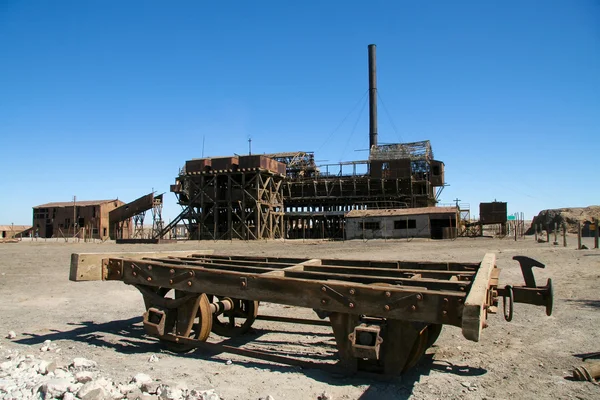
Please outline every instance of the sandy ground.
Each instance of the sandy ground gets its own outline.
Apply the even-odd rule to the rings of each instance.
[[[117,245],[113,243],[68,243],[52,240],[0,245],[0,333],[4,336],[10,329],[18,333],[15,340],[0,339],[3,349],[18,349],[26,353],[36,352],[47,338],[59,345],[61,353],[47,353],[44,357],[67,363],[75,357],[84,357],[97,361],[103,372],[115,381],[125,381],[140,371],[171,385],[182,381],[190,387],[215,390],[225,399],[257,399],[271,395],[275,399],[315,399],[325,391],[334,399],[417,399],[460,398],[475,399],[600,398],[600,387],[586,382],[576,382],[569,379],[572,367],[578,365],[585,354],[599,351],[600,305],[600,250],[575,250],[575,238],[569,238],[569,248],[557,247],[549,243],[535,243],[532,237],[516,242],[508,239],[464,238],[453,241],[367,241],[326,242],[306,241],[265,242],[192,242],[163,245]],[[514,322],[506,323],[500,314],[491,316],[481,342],[473,343],[463,338],[458,327],[445,327],[440,338],[413,371],[392,381],[379,381],[366,376],[347,377],[314,369],[302,369],[224,354],[203,354],[199,351],[184,355],[176,355],[163,350],[155,340],[145,336],[141,323],[143,308],[141,296],[135,289],[120,282],[70,282],[68,278],[70,254],[74,252],[148,251],[159,250],[214,249],[216,253],[256,255],[377,259],[479,261],[487,251],[497,253],[501,285],[524,283],[513,255],[527,255],[547,265],[546,270],[536,270],[537,283],[543,284],[551,276],[555,286],[555,312],[548,318],[541,307],[516,304]],[[329,363],[336,362],[335,344],[329,328],[256,321],[253,332],[243,339],[244,345]],[[262,303],[260,312],[280,315],[313,317],[313,311]],[[151,354],[157,354],[160,362],[148,363]],[[591,248],[593,240],[584,238],[584,243]]]

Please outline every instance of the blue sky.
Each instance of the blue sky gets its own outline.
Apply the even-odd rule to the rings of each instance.
[[[365,158],[368,145],[368,109],[360,103],[367,89],[367,44],[377,43],[379,94],[385,106],[379,105],[379,142],[431,140],[435,157],[445,162],[447,187],[440,198],[446,204],[457,198],[477,209],[479,201],[508,201],[509,212],[525,212],[527,218],[546,208],[600,204],[598,153],[600,149],[600,2],[596,1],[264,1],[175,2],[153,1],[0,1],[0,224],[31,224],[31,207],[45,202],[113,198],[129,201],[154,189],[166,193],[185,160],[201,156],[204,136],[206,156],[247,153],[249,136],[255,153],[298,150],[315,151],[317,160],[339,161]],[[173,218],[179,210],[174,195],[167,193],[164,219]],[[335,129],[354,106],[341,127]]]

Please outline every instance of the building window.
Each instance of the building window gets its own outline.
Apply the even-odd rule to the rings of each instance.
[[[416,229],[416,220],[414,219],[409,219],[407,220],[398,220],[394,221],[394,229]]]
[[[367,230],[379,230],[380,228],[380,223],[378,222],[370,221],[368,222],[363,222],[362,227],[362,229]]]

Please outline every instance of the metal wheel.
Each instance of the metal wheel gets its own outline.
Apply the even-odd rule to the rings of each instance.
[[[442,331],[443,325],[444,324],[431,324],[427,326],[428,335],[427,344],[427,348],[430,348],[436,341],[439,337]]]
[[[192,339],[202,341],[206,341],[209,336],[212,329],[213,321],[210,306],[210,302],[206,294],[200,294],[196,299],[192,300],[192,304],[185,304],[175,310],[171,310],[176,316],[174,321],[172,333]],[[195,347],[192,345],[180,343],[160,339],[168,350],[179,353],[192,351]],[[174,296],[177,298],[185,296],[188,293],[176,291]]]
[[[425,327],[420,331],[418,336],[414,343],[412,348],[409,353],[407,361],[403,369],[403,373],[415,366],[424,354],[428,347],[428,327]]]
[[[232,301],[233,305],[232,309],[224,312],[220,315],[212,315],[212,332],[221,336],[230,337],[238,336],[247,333],[250,329],[257,316],[259,303],[258,301],[246,300],[231,298],[227,298]],[[211,296],[211,301],[218,301],[224,299],[216,296]]]

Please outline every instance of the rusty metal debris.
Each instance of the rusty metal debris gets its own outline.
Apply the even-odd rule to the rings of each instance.
[[[600,361],[596,361],[594,362],[587,362],[573,370],[573,377],[575,380],[592,382],[593,383],[597,383],[597,380],[600,379]]]
[[[465,339],[480,341],[482,329],[487,326],[487,314],[496,312],[499,297],[509,297],[512,303],[527,303],[546,307],[548,314],[552,312],[552,285],[536,286],[532,268],[544,265],[525,257],[514,257],[520,262],[526,282],[525,286],[512,285],[510,291],[498,287],[499,270],[496,266],[495,254],[487,254],[480,263],[379,261],[216,255],[199,252],[192,254],[128,255],[106,254],[98,264],[98,255],[73,255],[71,280],[119,280],[135,287],[141,292],[146,308],[143,319],[146,332],[164,342],[173,351],[188,351],[197,347],[204,349],[217,348],[222,351],[293,365],[316,366],[320,364],[261,352],[206,342],[211,333],[226,337],[242,335],[248,332],[256,319],[263,320],[331,326],[340,357],[340,366],[347,372],[366,371],[396,376],[414,366],[429,347],[434,344],[444,325],[461,327]],[[259,300],[314,309],[322,320],[259,315]]]

